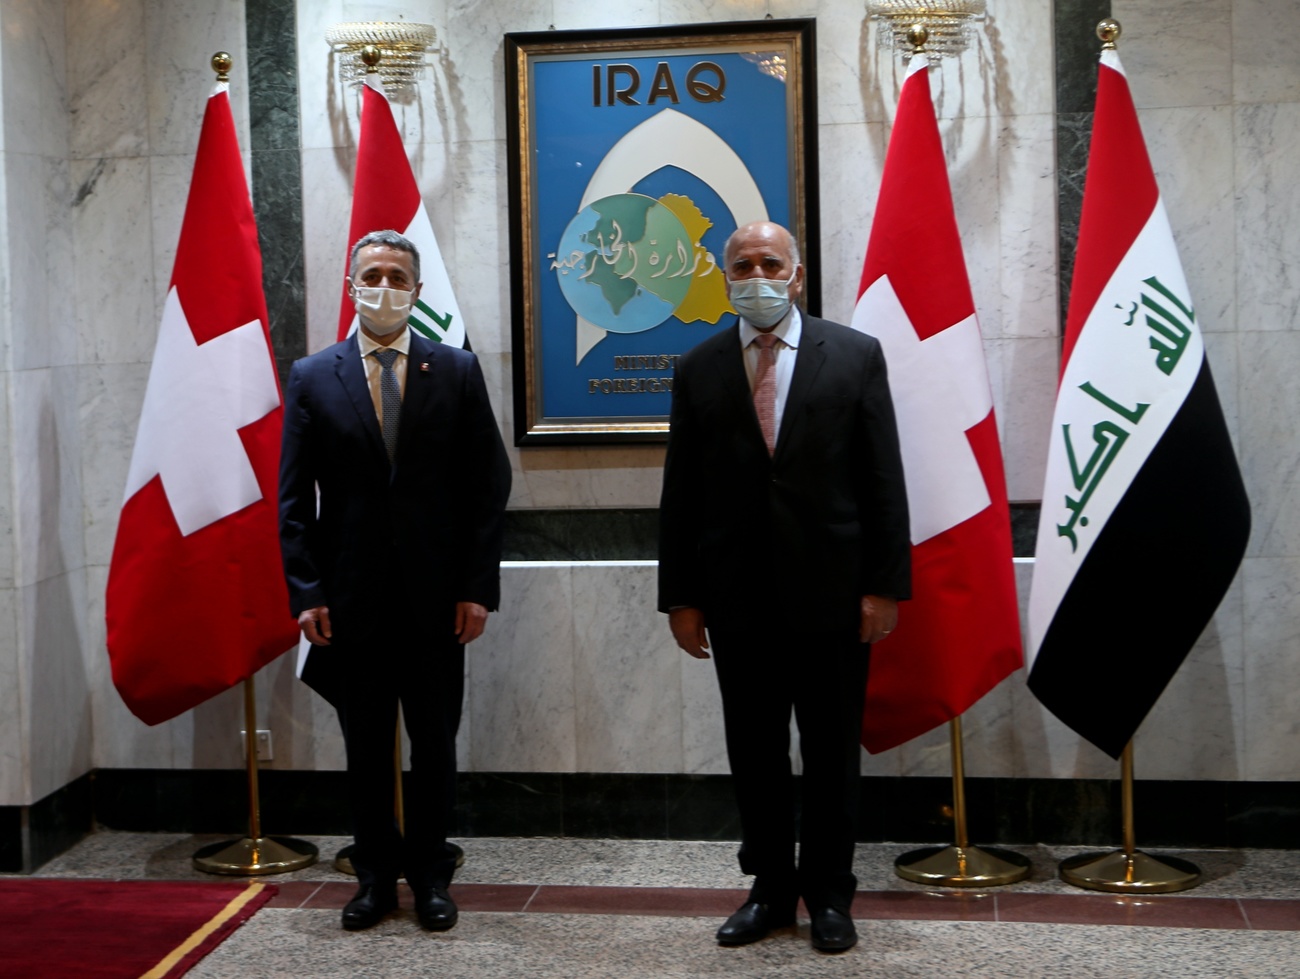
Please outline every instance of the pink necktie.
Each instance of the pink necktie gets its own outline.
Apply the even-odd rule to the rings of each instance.
[[[776,397],[775,348],[778,338],[774,333],[759,333],[753,341],[760,347],[754,382],[753,399],[763,437],[770,455],[774,454],[776,438],[775,413]]]

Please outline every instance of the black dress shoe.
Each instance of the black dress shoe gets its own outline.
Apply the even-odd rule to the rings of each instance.
[[[415,909],[421,925],[426,929],[433,931],[441,931],[450,929],[457,923],[458,917],[457,906],[444,888],[433,887],[428,889],[421,889],[415,893]]]
[[[763,939],[774,929],[791,926],[794,922],[793,909],[779,910],[771,905],[750,900],[730,916],[717,932],[717,940],[719,944],[732,946],[749,944]]]
[[[826,907],[811,912],[810,933],[812,946],[819,951],[836,952],[847,950],[857,943],[856,929],[850,916],[834,908]]]
[[[347,903],[342,913],[342,927],[346,930],[362,930],[371,928],[397,907],[396,884],[389,885],[362,885],[352,899]]]

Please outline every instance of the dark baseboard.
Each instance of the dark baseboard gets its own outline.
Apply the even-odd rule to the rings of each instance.
[[[526,836],[630,839],[738,840],[740,834],[728,776],[553,773],[463,773],[459,780],[455,833],[460,836]],[[30,807],[0,807],[0,872],[29,872],[75,844],[95,826],[125,831],[241,834],[247,830],[248,802],[243,770],[152,770],[104,769],[88,774]],[[1135,820],[1139,846],[1179,848],[1297,848],[1300,844],[1300,782],[1139,781],[1135,785]],[[974,843],[1114,846],[1121,840],[1119,780],[968,778],[966,784],[969,836]],[[948,843],[953,839],[950,779],[923,777],[864,777],[858,839],[864,842]],[[350,833],[343,773],[265,770],[259,780],[262,826],[267,835],[346,835]]]

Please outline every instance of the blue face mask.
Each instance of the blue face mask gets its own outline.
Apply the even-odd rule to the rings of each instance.
[[[756,327],[763,329],[773,326],[781,321],[789,311],[791,303],[788,291],[796,273],[792,273],[788,280],[757,278],[729,280],[729,299],[732,305],[742,317]]]

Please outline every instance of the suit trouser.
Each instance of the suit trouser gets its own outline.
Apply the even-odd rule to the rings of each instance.
[[[445,841],[453,826],[456,780],[456,736],[460,721],[464,689],[464,647],[456,641],[448,623],[448,639],[433,642],[426,636],[417,642],[396,637],[370,639],[347,649],[346,685],[340,707],[347,752],[347,777],[355,843],[352,861],[360,883],[385,885],[404,873],[413,888],[448,885],[455,871],[455,857]],[[395,766],[394,749],[399,700],[410,745],[410,770],[404,781],[404,834],[399,832],[394,817]]]
[[[856,634],[804,638],[791,626],[709,624],[722,699],[727,748],[742,827],[741,870],[755,876],[753,900],[792,906],[800,894],[810,908],[835,907],[848,911],[857,882],[852,870],[860,784],[860,736],[870,646],[859,643]],[[789,754],[789,724],[792,710],[798,725],[802,763],[802,806],[798,824],[799,858],[795,864],[795,789]]]

